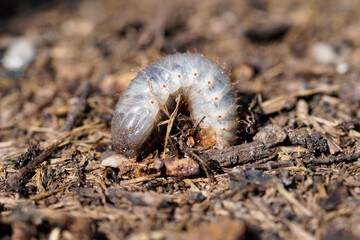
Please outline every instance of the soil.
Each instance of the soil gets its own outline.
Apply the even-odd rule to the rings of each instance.
[[[182,1],[148,0],[126,1],[107,0],[59,1],[11,1],[5,0],[0,13],[0,55],[5,58],[7,49],[20,37],[32,43],[36,49],[36,55],[31,63],[16,72],[0,67],[0,238],[6,239],[360,239],[360,66],[360,2],[355,0],[320,0],[238,1],[232,0]],[[241,113],[238,145],[224,150],[197,147],[196,126],[187,115],[176,115],[174,124],[190,131],[180,133],[174,128],[167,140],[166,154],[162,154],[165,141],[145,159],[121,159],[112,152],[110,129],[115,105],[120,95],[139,71],[164,55],[187,51],[200,53],[220,62],[230,74],[240,98]]]

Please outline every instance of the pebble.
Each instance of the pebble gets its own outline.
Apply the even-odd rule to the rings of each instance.
[[[271,124],[269,125],[268,125],[259,131],[253,138],[254,141],[260,141],[264,143],[266,147],[271,147],[276,145],[277,144],[282,142],[286,139],[287,135],[281,126],[280,126],[276,124]]]
[[[336,72],[339,74],[346,74],[348,72],[349,68],[348,64],[343,62],[344,63],[340,63],[336,65]]]
[[[175,157],[173,158],[167,158],[163,160],[166,170],[166,174],[170,176],[177,177],[186,177],[198,175],[200,172],[200,167],[198,163],[194,160],[190,158],[185,158],[179,159]]]
[[[129,160],[125,157],[119,154],[114,154],[102,160],[101,165],[103,166],[117,168],[121,166],[124,162],[128,161]]]
[[[314,60],[318,63],[323,64],[328,64],[332,63],[336,60],[337,56],[336,52],[335,51],[331,45],[325,42],[318,42],[314,44],[313,44],[311,48],[311,55]]]
[[[200,192],[192,192],[191,195],[192,200],[194,200],[194,201],[199,203],[205,200],[207,198]]]
[[[36,55],[36,48],[34,44],[28,39],[24,38],[19,38],[12,43],[5,52],[2,61],[3,66],[8,70],[13,71],[22,71],[26,69],[34,59]]]

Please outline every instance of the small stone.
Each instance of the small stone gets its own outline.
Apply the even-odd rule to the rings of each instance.
[[[339,74],[344,74],[348,72],[349,68],[348,64],[346,63],[340,63],[336,65],[336,72]]]
[[[122,165],[124,161],[128,161],[129,160],[125,157],[119,154],[115,154],[115,155],[110,156],[101,161],[101,165],[110,167],[117,168],[121,165]]]
[[[156,160],[155,158],[154,164],[154,168],[158,170],[158,171],[162,169],[165,165],[164,166],[164,162],[157,158]]]
[[[270,124],[262,129],[254,136],[253,140],[256,141],[260,141],[264,143],[266,147],[270,147],[274,146],[279,143],[283,142],[287,136],[287,135],[284,131],[279,125],[275,124]]]
[[[200,192],[192,192],[191,195],[192,200],[194,200],[194,201],[199,203],[205,200],[207,198]]]
[[[28,67],[35,57],[36,53],[36,48],[34,44],[28,39],[24,38],[20,38],[13,42],[6,51],[3,58],[3,66],[7,69],[11,71],[20,71],[24,70]]]
[[[185,177],[197,175],[200,173],[200,168],[198,163],[194,160],[190,158],[185,158],[179,159],[175,157],[176,158],[168,158],[163,160],[166,170],[166,174],[170,176],[177,177]]]
[[[314,60],[318,63],[323,64],[328,64],[332,63],[336,60],[337,56],[336,52],[335,51],[331,45],[325,42],[316,42],[311,48],[311,55]]]

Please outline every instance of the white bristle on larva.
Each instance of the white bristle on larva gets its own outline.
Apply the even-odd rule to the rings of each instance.
[[[174,108],[176,95],[180,93],[189,107],[189,111],[195,123],[202,121],[200,125],[199,137],[200,144],[204,146],[214,144],[218,149],[233,145],[236,141],[237,125],[237,103],[235,93],[231,85],[230,79],[224,70],[217,63],[202,55],[190,53],[184,53],[167,56],[155,62],[140,72],[120,98],[116,106],[112,126],[112,138],[115,151],[128,157],[134,157],[147,154],[155,140],[160,134],[157,125],[161,120],[165,120],[166,116],[161,109],[161,105],[166,106],[171,112]]]

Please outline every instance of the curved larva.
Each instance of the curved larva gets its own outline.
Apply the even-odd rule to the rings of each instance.
[[[166,106],[171,112],[174,107],[175,97],[180,93],[187,104],[190,113],[195,122],[199,122],[204,117],[200,125],[200,130],[198,136],[200,144],[204,146],[214,144],[220,149],[234,144],[236,138],[237,122],[236,97],[229,78],[225,71],[216,63],[208,58],[197,54],[185,53],[167,56],[155,62],[140,72],[120,98],[116,106],[112,126],[112,140],[115,151],[128,157],[142,156],[148,153],[149,149],[160,135],[157,125],[165,116],[160,106]]]

